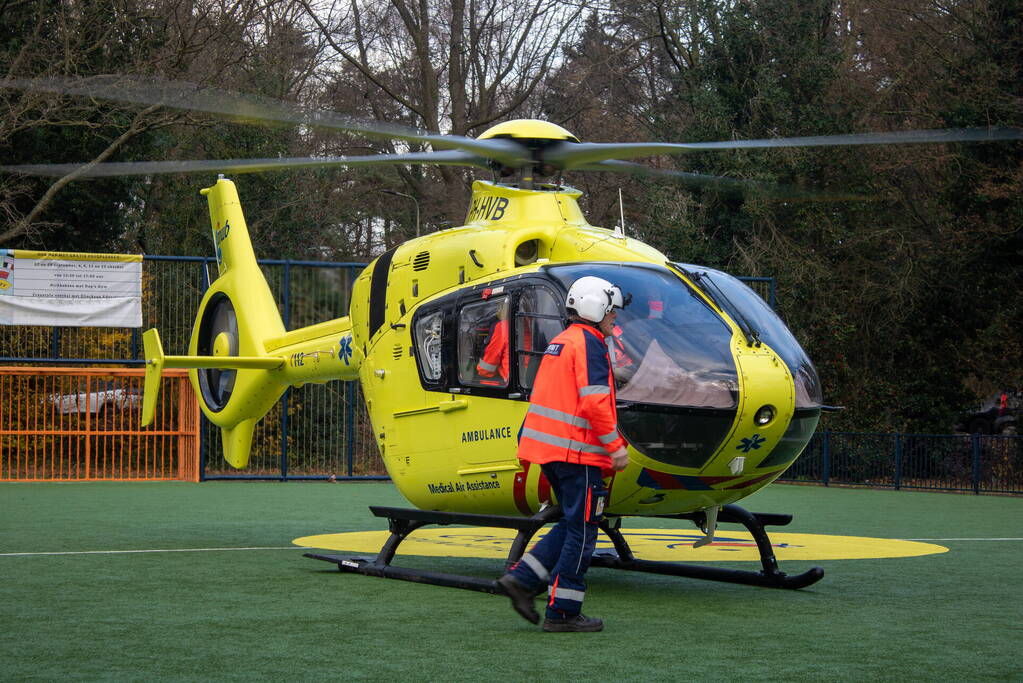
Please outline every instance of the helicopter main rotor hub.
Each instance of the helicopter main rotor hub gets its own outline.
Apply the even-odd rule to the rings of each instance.
[[[537,179],[545,179],[555,176],[563,170],[560,166],[549,163],[544,160],[543,151],[553,145],[566,142],[579,143],[578,139],[568,130],[554,123],[532,119],[517,119],[498,124],[486,130],[476,139],[503,139],[511,141],[523,147],[526,152],[527,161],[517,166],[509,166],[493,159],[489,165],[495,171],[495,181],[507,183],[512,182],[522,189],[532,189]]]

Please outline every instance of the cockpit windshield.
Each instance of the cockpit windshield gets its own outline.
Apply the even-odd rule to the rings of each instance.
[[[729,350],[732,330],[685,282],[663,267],[635,264],[588,264],[551,266],[548,271],[568,288],[583,275],[598,276],[619,287],[627,305],[619,312],[609,348],[617,384],[618,401],[679,407],[733,409],[737,406],[738,386],[737,370]]]
[[[710,296],[731,316],[753,336],[768,345],[783,359],[793,376],[796,396],[795,408],[816,408],[822,406],[823,398],[821,384],[816,370],[809,358],[789,329],[761,297],[739,280],[723,272],[701,266],[678,264],[682,269],[696,278],[698,284],[705,280],[709,280],[707,288]]]

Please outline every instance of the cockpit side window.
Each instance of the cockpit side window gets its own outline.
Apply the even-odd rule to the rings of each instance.
[[[531,389],[543,354],[551,340],[564,329],[565,325],[557,299],[549,289],[531,286],[523,289],[518,300],[518,309],[515,316],[516,353],[519,383],[523,389]]]
[[[501,388],[508,386],[510,373],[510,338],[509,301],[507,295],[464,306],[459,313],[457,350],[458,376],[459,382],[466,386]]]
[[[423,389],[526,400],[544,352],[551,340],[564,329],[566,322],[561,304],[563,297],[555,288],[538,279],[529,281],[499,282],[445,297],[424,306],[414,313],[412,327],[413,347]]]

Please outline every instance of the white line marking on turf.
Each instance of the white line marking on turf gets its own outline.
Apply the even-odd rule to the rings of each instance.
[[[101,554],[129,554],[152,553],[197,552],[242,551],[275,550],[299,550],[314,549],[310,547],[287,546],[283,547],[232,547],[210,548],[164,549],[107,550],[80,551],[0,553],[0,557],[31,556],[78,555]]]
[[[921,538],[895,539],[897,540],[930,542],[939,541],[1023,541],[1023,538],[1013,538],[1008,538]]]

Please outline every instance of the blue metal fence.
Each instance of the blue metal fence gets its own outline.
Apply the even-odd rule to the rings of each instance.
[[[824,485],[854,485],[901,489],[934,490],[982,493],[1023,494],[1023,437],[1016,435],[950,435],[840,432],[822,431],[814,435],[803,454],[781,477],[781,481],[816,483]]]
[[[829,485],[861,485],[894,488],[1023,494],[1023,436],[880,434],[823,431],[814,436],[804,453],[783,476],[781,480]],[[249,466],[244,474],[236,474],[224,464],[217,428],[202,418],[202,474],[205,479],[250,478],[291,480],[313,478],[386,478],[357,383],[330,383],[290,389],[257,427]],[[33,327],[0,326],[0,363],[26,365],[38,364],[143,365],[138,329]],[[216,266],[213,257],[146,256],[143,271],[143,328],[158,327],[168,353],[185,352],[196,311]],[[351,284],[365,263],[264,260],[259,262],[279,304],[286,327],[292,329],[347,315]],[[742,278],[774,307],[776,294],[774,278]]]

